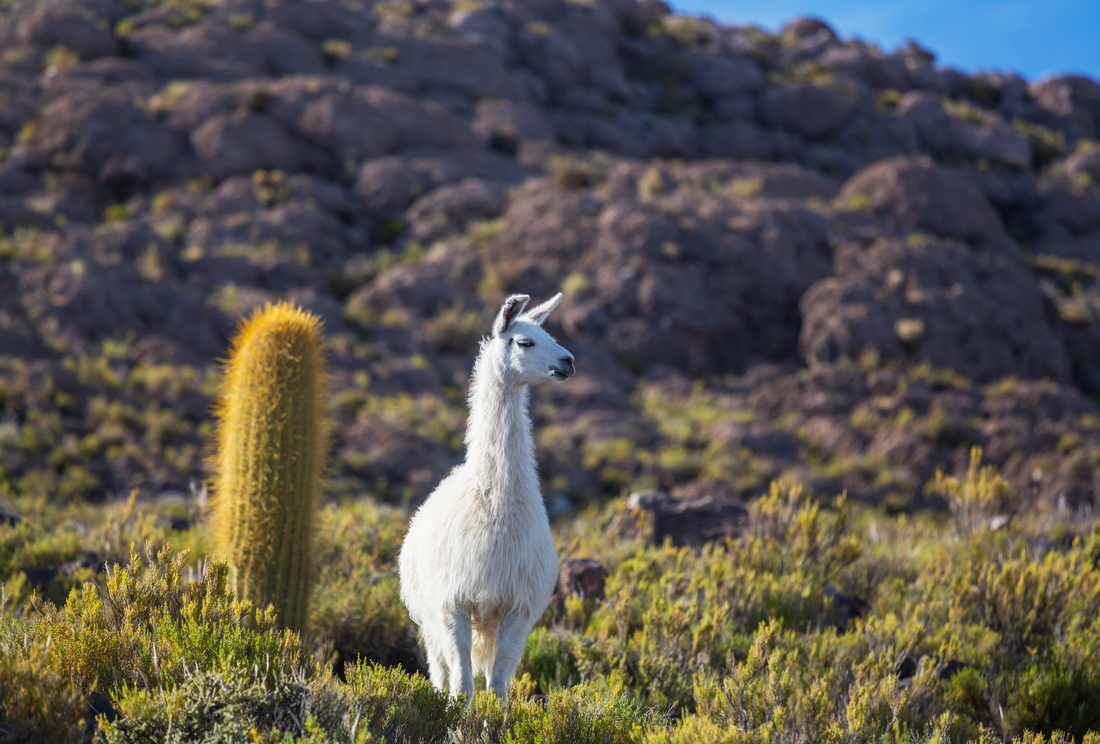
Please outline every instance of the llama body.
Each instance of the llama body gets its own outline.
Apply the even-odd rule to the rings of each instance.
[[[573,375],[573,357],[540,327],[561,300],[561,294],[523,315],[528,297],[516,294],[504,304],[494,323],[493,335],[482,342],[472,378],[465,462],[450,472],[413,517],[398,560],[402,598],[425,643],[432,684],[473,700],[473,675],[484,671],[488,687],[502,697],[520,661],[528,633],[548,605],[558,574],[558,559],[539,487],[528,410],[529,384],[547,379],[562,381]]]

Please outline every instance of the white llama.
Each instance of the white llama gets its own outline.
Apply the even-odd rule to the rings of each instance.
[[[573,356],[540,327],[562,300],[561,294],[525,313],[528,295],[513,295],[505,302],[495,320],[490,338],[483,339],[473,372],[469,396],[470,413],[466,433],[466,460],[443,479],[413,517],[399,557],[401,596],[425,643],[432,685],[449,689],[452,696],[465,694],[467,707],[473,699],[475,673],[483,671],[488,688],[502,698],[520,661],[528,634],[549,603],[558,575],[558,558],[540,491],[528,410],[528,384],[548,379],[561,382],[574,375]]]

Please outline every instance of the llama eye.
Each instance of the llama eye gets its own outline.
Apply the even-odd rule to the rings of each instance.
[[[525,348],[535,347],[535,343],[532,341],[524,339],[525,340],[519,340],[516,342],[518,346]]]

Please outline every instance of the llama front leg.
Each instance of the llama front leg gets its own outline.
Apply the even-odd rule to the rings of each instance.
[[[496,637],[495,655],[491,672],[486,684],[500,699],[504,699],[509,685],[521,660],[531,625],[528,619],[521,614],[513,612],[501,615]]]
[[[426,648],[430,679],[434,688],[442,690],[449,688],[449,672],[445,656],[439,647],[438,641],[426,641]]]
[[[471,705],[474,695],[474,684],[471,655],[472,649],[472,634],[471,615],[469,609],[457,609],[449,612],[446,618],[447,634],[444,640],[446,647],[443,651],[444,662],[448,671],[448,685],[453,698],[465,693],[467,708]]]

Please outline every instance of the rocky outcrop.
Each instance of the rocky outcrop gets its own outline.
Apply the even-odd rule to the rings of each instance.
[[[915,234],[907,240],[878,240],[866,249],[861,245],[846,245],[837,254],[837,275],[818,282],[803,295],[800,346],[803,357],[810,366],[843,358],[858,359],[865,350],[889,359],[913,362],[926,361],[936,367],[951,369],[973,380],[986,381],[1008,376],[1069,382],[1070,360],[1057,335],[1058,318],[1048,299],[1039,291],[1022,257],[977,250],[956,241],[931,239]]]
[[[674,14],[657,0],[381,3],[372,0],[129,4],[106,0],[15,0],[0,6],[0,370],[0,388],[0,473],[63,498],[108,496],[150,483],[179,489],[203,473],[200,456],[212,372],[235,320],[266,300],[293,298],[323,316],[332,339],[338,458],[332,489],[414,503],[460,455],[465,375],[491,309],[508,291],[567,295],[555,321],[578,358],[578,378],[534,397],[549,503],[556,512],[626,488],[656,487],[682,499],[751,497],[776,475],[902,507],[936,503],[924,486],[938,468],[961,468],[973,442],[1008,473],[1023,500],[1091,502],[1100,362],[1100,85],[1084,77],[1064,76],[1031,83],[1011,74],[968,75],[942,66],[916,42],[891,52],[839,35],[821,19],[797,18],[776,34]]]

